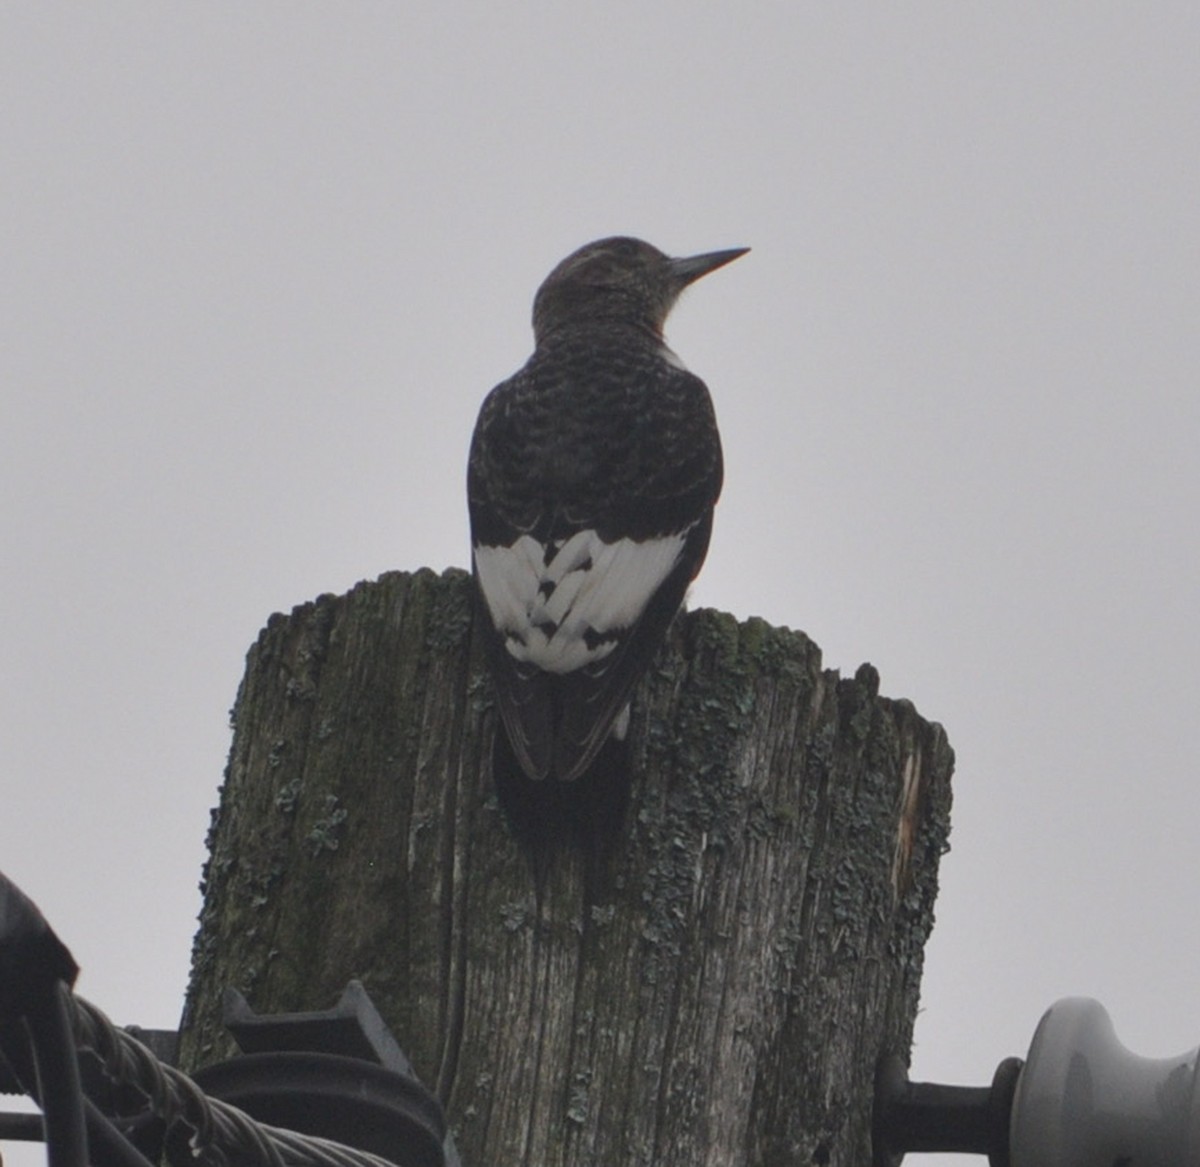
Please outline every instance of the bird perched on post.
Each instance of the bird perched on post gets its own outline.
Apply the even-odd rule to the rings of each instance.
[[[533,309],[535,352],[520,371],[494,388],[482,404],[469,453],[468,488],[474,575],[498,706],[514,757],[528,780],[573,783],[587,773],[608,739],[624,739],[631,690],[649,663],[705,557],[723,474],[720,440],[708,388],[668,349],[662,333],[666,317],[685,286],[746,253],[745,247],[674,259],[636,238],[614,237],[587,244],[557,265],[536,293]]]

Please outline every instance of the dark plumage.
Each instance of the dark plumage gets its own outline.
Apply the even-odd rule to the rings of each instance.
[[[528,779],[570,782],[589,771],[609,736],[624,738],[630,692],[653,656],[705,557],[722,479],[721,447],[710,397],[704,383],[685,369],[663,341],[662,326],[678,295],[688,284],[745,253],[742,248],[675,260],[638,239],[612,238],[589,244],[562,261],[541,285],[534,302],[535,351],[523,369],[494,388],[483,403],[471,445],[468,480],[474,575],[499,708],[514,757]]]

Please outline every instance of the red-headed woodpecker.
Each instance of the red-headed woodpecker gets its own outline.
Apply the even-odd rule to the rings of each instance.
[[[621,739],[627,730],[629,700],[705,558],[723,474],[721,444],[706,384],[686,369],[662,338],[665,319],[684,287],[745,253],[744,247],[673,259],[643,241],[618,236],[588,244],[559,263],[538,290],[532,311],[536,351],[520,371],[494,388],[482,405],[470,450],[468,484],[474,575],[500,714],[516,759],[529,779],[571,782],[586,772],[610,734]]]

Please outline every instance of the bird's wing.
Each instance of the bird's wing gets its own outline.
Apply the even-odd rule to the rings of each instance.
[[[474,566],[500,711],[519,761],[532,778],[553,774],[564,781],[578,777],[591,762],[659,645],[704,557],[711,530],[711,510],[684,531],[639,542],[625,538],[608,544],[591,529],[576,533],[546,564],[544,547],[526,534],[509,547],[477,545],[474,552]]]
[[[583,773],[596,755],[661,641],[708,549],[713,507],[721,484],[720,446],[706,388],[692,375],[673,368],[652,397],[658,417],[640,414],[639,449],[604,458],[605,469],[590,477],[586,490],[563,492],[550,503],[537,489],[520,489],[524,477],[540,480],[534,462],[547,451],[519,448],[520,440],[505,431],[503,403],[509,383],[484,407],[473,443],[469,483],[474,572],[499,708],[516,755],[529,777],[571,780]],[[589,451],[630,445],[630,423],[605,433],[599,419]],[[510,457],[496,457],[493,445],[500,443]]]
[[[565,676],[560,718],[555,730],[554,773],[567,780],[578,777],[589,766],[631,696],[632,690],[650,664],[704,559],[712,527],[711,509],[684,532],[635,543],[622,540],[612,547],[612,565],[603,576],[592,580],[581,621],[595,631],[582,633],[585,643],[595,643],[596,658]]]

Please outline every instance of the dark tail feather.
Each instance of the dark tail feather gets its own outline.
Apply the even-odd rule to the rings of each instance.
[[[582,776],[568,783],[551,777],[538,781],[528,778],[520,767],[503,726],[497,723],[493,752],[493,775],[498,798],[515,836],[539,866],[561,845],[574,845],[599,862],[612,850],[623,823],[630,796],[630,751],[628,742],[609,737]]]

